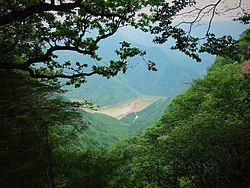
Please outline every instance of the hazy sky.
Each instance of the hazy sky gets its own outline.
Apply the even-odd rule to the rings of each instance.
[[[249,14],[250,12],[250,0],[195,0],[197,4],[194,6],[197,8],[202,8],[210,4],[214,4],[218,2],[219,1],[221,1],[217,7],[216,9],[216,13],[219,13],[215,15],[213,20],[231,20],[236,17],[237,17],[238,13],[243,13],[243,10]],[[192,13],[194,14],[186,14],[185,18],[184,16],[177,17],[175,20],[178,21],[178,20],[185,21],[190,21],[190,19],[192,19],[197,15],[198,11],[194,12]],[[187,12],[194,9],[194,7],[187,7],[189,8],[185,8],[182,12]],[[209,20],[211,16],[211,14],[205,14],[207,15],[203,17],[203,20]],[[149,8],[150,7],[148,7],[138,12],[148,12]],[[207,11],[212,7],[208,7],[208,8],[204,10],[205,12]],[[166,2],[170,2],[170,3],[174,0],[166,0]],[[71,2],[71,0],[66,0],[66,2]],[[59,3],[59,0],[56,0],[57,3]],[[238,6],[241,4],[240,9]],[[51,0],[45,0],[49,2]],[[236,10],[230,10],[230,9],[234,9]],[[237,7],[239,8],[235,9],[235,8]],[[193,17],[190,16],[195,16]],[[112,0],[108,0],[110,1]]]
[[[238,13],[243,13],[243,8],[246,12],[250,13],[250,0],[221,0],[221,1],[217,7],[216,9],[216,13],[219,13],[215,15],[214,20],[231,20],[236,17]],[[196,3],[195,7],[198,8],[202,8],[210,4],[214,4],[218,2],[220,0],[196,0],[197,5]],[[185,21],[186,21],[191,18],[188,18],[193,15],[193,16],[197,15],[198,11],[197,11],[192,14],[187,14],[185,18],[181,17],[176,18],[176,20],[180,20],[185,19]],[[185,8],[182,12],[189,12],[189,11],[194,9],[194,7],[187,7],[189,8]],[[211,14],[207,14],[205,15],[203,20],[208,20],[211,16]],[[143,9],[143,12],[147,12],[149,10],[149,6],[148,8]],[[209,7],[203,11],[207,12],[211,7]],[[172,2],[172,0],[165,0],[168,2]],[[241,8],[239,8],[238,6],[241,2]],[[231,9],[235,9],[235,10],[229,10]],[[237,6],[238,8],[236,10],[236,8]]]
[[[243,9],[247,12],[249,13],[250,11],[250,0],[222,0],[217,7],[216,10],[217,13],[214,18],[216,20],[220,20],[231,19],[237,17],[238,13],[243,13]],[[197,4],[196,3],[195,7],[200,8],[202,8],[212,3],[213,4],[217,3],[220,0],[196,0]],[[194,7],[191,7],[184,10],[186,12],[190,10],[194,9]],[[204,18],[206,19],[210,19],[211,13],[210,16],[208,15]],[[208,11],[210,7],[209,7],[203,11]],[[241,4],[240,8],[239,9],[240,2]],[[231,9],[235,9],[235,10],[229,10]],[[238,8],[236,9],[236,7],[238,7]],[[197,11],[196,14],[197,16]]]

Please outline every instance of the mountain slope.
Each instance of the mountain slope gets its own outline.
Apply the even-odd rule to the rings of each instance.
[[[168,48],[175,43],[173,40],[169,40],[167,44],[159,45],[152,43],[153,36],[147,33],[127,27],[125,27],[120,29],[117,33],[108,39],[101,42],[98,52],[103,58],[103,60],[99,62],[94,61],[90,58],[77,54],[71,55],[66,52],[62,54],[62,60],[69,58],[74,61],[85,62],[96,65],[102,65],[106,63],[111,59],[117,59],[114,50],[120,46],[119,42],[124,40],[132,43],[133,46],[138,47],[148,52],[145,58],[146,61],[150,60],[155,62],[159,72],[152,72],[147,70],[147,62],[143,61],[140,57],[133,58],[130,62],[127,73],[126,75],[121,74],[117,77],[108,80],[97,76],[87,79],[88,82],[78,89],[69,88],[73,90],[66,95],[70,98],[88,99],[101,105],[108,105],[123,101],[132,98],[142,95],[162,95],[171,97],[185,90],[189,86],[193,79],[200,78],[206,73],[207,69],[214,61],[215,57],[204,54],[201,55],[203,61],[201,63],[197,63],[189,57],[178,51],[173,51]],[[240,34],[247,26],[234,22],[225,21],[213,22],[211,31],[220,36],[223,34],[229,34],[235,38],[238,38]],[[204,22],[201,27],[198,27],[193,30],[194,35],[200,36],[206,33],[208,23]],[[235,28],[232,30],[229,28]]]
[[[113,144],[123,138],[127,137],[129,134],[129,128],[128,124],[125,123],[114,118],[113,117],[98,113],[90,113],[82,110],[81,112],[85,120],[91,124],[83,131],[84,132],[78,134],[78,146],[83,148],[95,146],[93,147],[98,148],[107,148],[112,144]]]
[[[148,95],[160,95],[167,96],[171,97],[186,89],[193,79],[201,77],[202,75],[210,65],[210,63],[203,63],[207,65],[202,67],[201,68],[200,64],[182,61],[175,57],[172,57],[159,48],[147,48],[147,59],[152,61],[156,63],[156,67],[158,68],[158,72],[152,72],[147,70],[145,63],[140,63],[136,66],[128,70],[126,77],[134,88],[136,88],[142,93]]]
[[[97,104],[102,106],[106,105],[110,105],[124,101],[128,100],[129,99],[138,97],[142,95],[140,91],[139,91],[131,85],[123,75],[116,76],[118,77],[108,79],[108,80],[99,76],[94,76],[90,78],[89,79],[87,83],[83,85],[78,89],[70,88],[71,91],[67,92],[65,96],[70,99],[85,99],[93,102]]]
[[[147,107],[143,110],[136,113],[133,113],[129,114],[122,119],[122,121],[130,125],[129,130],[130,134],[132,135],[136,135],[140,133],[147,127],[155,122],[161,117],[169,102],[169,99],[165,97],[162,97],[162,99],[159,99],[149,106]]]
[[[120,74],[116,77],[109,79],[102,78],[98,76],[94,76],[88,79],[87,83],[77,89],[69,88],[73,90],[66,94],[67,98],[81,99],[86,99],[94,102],[100,105],[110,105],[143,95],[159,95],[172,97],[186,89],[193,79],[201,77],[202,75],[210,65],[209,61],[201,65],[196,63],[177,60],[180,57],[172,57],[159,48],[155,47],[151,47],[149,48],[144,46],[142,49],[146,49],[147,53],[146,59],[154,61],[158,69],[157,72],[148,71],[147,66],[147,62],[145,62],[139,57],[133,58],[130,63],[126,74]]]

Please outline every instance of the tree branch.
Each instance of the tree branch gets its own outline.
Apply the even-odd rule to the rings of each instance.
[[[84,73],[84,72],[76,74],[68,75],[62,73],[62,74],[47,75],[45,74],[38,74],[34,73],[34,71],[30,68],[26,68],[28,69],[25,69],[30,75],[32,78],[44,78],[49,79],[64,78],[70,79],[75,78],[89,76],[91,76],[95,74],[99,74],[97,72],[93,71],[94,72]]]
[[[35,14],[40,13],[47,11],[68,11],[76,8],[80,6],[80,3],[77,1],[73,3],[62,4],[58,5],[52,4],[47,3],[41,4],[32,5],[22,10],[18,11],[13,11],[5,15],[0,17],[0,26],[7,25],[5,24],[10,24],[16,21],[20,21],[25,19]]]
[[[27,18],[38,13],[49,11],[67,12],[76,8],[81,8],[85,10],[88,13],[94,16],[114,17],[118,17],[123,19],[127,19],[123,15],[115,13],[95,12],[88,7],[84,6],[86,5],[81,4],[81,1],[78,0],[73,3],[65,3],[57,5],[48,3],[38,4],[29,6],[22,10],[18,11],[13,11],[7,14],[0,17],[0,26],[2,26],[13,23],[13,22],[25,20]]]
[[[91,55],[93,52],[89,50],[83,50],[76,47],[70,46],[61,46],[55,45],[57,46],[53,46],[47,50],[47,52],[42,56],[32,58],[28,60],[24,63],[24,66],[28,67],[32,64],[42,62],[48,61],[50,60],[50,56],[54,53],[52,52],[59,51],[74,51],[82,54],[86,54]]]

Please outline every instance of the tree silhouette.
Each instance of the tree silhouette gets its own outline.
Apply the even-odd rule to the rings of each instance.
[[[36,78],[58,80],[58,78],[68,78],[67,84],[75,84],[78,86],[85,81],[86,77],[96,74],[109,78],[116,75],[120,71],[126,72],[128,59],[134,56],[139,55],[143,56],[146,53],[137,48],[133,47],[127,42],[121,42],[121,47],[114,52],[118,55],[118,60],[111,60],[104,65],[99,66],[91,65],[87,62],[59,62],[57,52],[62,51],[71,51],[85,56],[89,56],[96,61],[101,61],[102,57],[98,55],[97,51],[99,47],[99,43],[115,34],[119,28],[126,26],[131,26],[140,29],[145,32],[149,32],[155,36],[154,43],[165,43],[171,37],[177,42],[171,49],[177,49],[183,52],[187,55],[199,61],[199,48],[198,44],[200,39],[191,35],[192,28],[204,19],[207,14],[209,17],[209,23],[205,38],[210,37],[210,45],[212,40],[209,32],[213,20],[215,16],[226,11],[233,11],[237,10],[239,14],[237,18],[245,23],[249,20],[249,13],[243,7],[242,0],[238,0],[239,4],[235,7],[226,7],[221,10],[217,10],[218,6],[223,5],[223,0],[218,0],[214,3],[208,3],[199,8],[195,0],[175,0],[170,3],[164,0],[97,0],[93,1],[89,0],[53,0],[49,1],[43,0],[23,1],[10,0],[0,2],[0,54],[1,56],[0,69],[13,69],[22,70],[28,72],[30,76]],[[184,31],[180,26],[184,24],[190,24],[190,31]],[[175,26],[172,22],[180,16],[183,20]],[[187,21],[184,19],[187,15],[191,18]],[[222,44],[228,45],[223,40]],[[215,36],[212,41],[216,41]],[[186,8],[190,11],[185,12]]]

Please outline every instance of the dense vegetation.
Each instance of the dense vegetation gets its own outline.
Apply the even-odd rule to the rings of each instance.
[[[203,79],[196,80],[188,90],[172,100],[161,119],[149,128],[141,135],[123,141],[106,151],[93,143],[88,142],[88,137],[82,135],[89,125],[83,120],[82,115],[91,120],[91,114],[80,113],[69,103],[54,95],[54,91],[59,89],[54,85],[43,84],[37,81],[26,77],[26,75],[18,72],[7,73],[2,70],[1,75],[1,169],[1,187],[118,187],[122,186],[127,187],[248,187],[250,174],[249,162],[250,138],[249,116],[250,92],[249,61],[245,61],[249,56],[249,30],[246,30],[240,41],[243,52],[241,56],[242,61],[238,62],[227,58],[219,57]],[[100,124],[100,134],[105,134],[102,125],[103,121],[95,117],[92,121]],[[110,118],[106,121],[117,123],[115,119]],[[100,113],[100,119],[104,119]],[[91,136],[91,130],[87,133]]]
[[[193,25],[204,12],[200,12],[190,26],[190,33],[171,23],[183,8],[195,6],[195,1],[178,0],[168,3],[164,0],[144,0],[140,1],[124,0],[95,0],[58,0],[9,0],[0,2],[0,140],[0,187],[7,187],[153,187],[247,187],[250,183],[250,129],[249,125],[250,117],[250,79],[249,75],[250,43],[250,30],[245,31],[240,40],[236,42],[230,35],[217,38],[209,32],[211,22],[221,1],[208,5],[212,14],[206,35],[206,41],[202,46],[198,45],[200,39],[190,35]],[[155,35],[154,43],[165,43],[170,37],[175,43],[171,49],[177,49],[200,62],[199,52],[208,52],[214,55],[220,55],[205,77],[195,81],[187,91],[173,99],[161,119],[159,113],[169,101],[157,101],[139,114],[144,118],[144,126],[139,118],[134,126],[129,127],[133,122],[130,115],[124,118],[123,122],[102,114],[91,114],[78,109],[88,103],[70,102],[60,97],[63,91],[61,84],[80,86],[89,76],[96,75],[108,78],[115,76],[120,72],[126,73],[128,66],[128,59],[138,55],[144,58],[145,52],[125,41],[119,43],[119,47],[115,51],[116,57],[103,63],[102,58],[98,53],[99,43],[115,34],[119,28],[127,25]],[[68,51],[87,56],[97,63],[66,60],[61,61],[62,51]],[[160,119],[141,134],[125,140],[109,148],[110,144],[127,135],[138,133],[151,122],[152,118]],[[249,14],[242,8],[240,0],[238,6],[243,12],[238,19],[246,25],[249,21]],[[146,62],[149,70],[158,70],[154,65]],[[150,6],[149,14],[137,12]],[[162,84],[161,76],[156,76],[156,81]],[[177,90],[173,90],[173,96]],[[115,135],[110,134],[111,130]]]
[[[111,150],[109,154],[115,165],[115,169],[110,182],[110,186],[116,187],[122,183],[126,187],[143,187],[147,186],[160,187],[247,187],[250,181],[249,177],[250,173],[249,163],[250,137],[249,117],[250,111],[250,85],[249,68],[243,71],[249,61],[244,64],[225,58],[218,58],[215,63],[210,69],[206,77],[195,82],[188,91],[178,96],[171,102],[160,121],[145,131],[143,135],[126,141],[121,143]],[[249,49],[249,29],[243,37],[247,42],[242,46]],[[246,57],[249,58],[249,52]]]
[[[112,121],[118,121],[110,117],[105,117],[111,124],[108,128],[105,125],[106,130],[100,126],[106,123],[96,118],[91,123],[96,123],[96,128],[92,131],[90,124],[91,114],[88,115],[78,110],[70,103],[61,99],[55,92],[59,89],[54,85],[43,84],[36,80],[30,78],[25,74],[18,72],[11,72],[1,71],[0,78],[1,89],[0,96],[1,105],[0,110],[0,135],[1,139],[0,152],[0,181],[1,187],[53,187],[57,186],[68,187],[100,187],[103,183],[103,175],[107,174],[106,162],[103,153],[100,148],[105,146],[105,142],[103,142],[104,146],[97,146],[98,142],[94,142],[95,139],[88,140],[98,129],[102,135],[110,129],[115,133]],[[99,137],[95,133],[94,135],[98,141]],[[106,135],[101,137],[110,138]],[[116,127],[117,130],[122,127]],[[120,135],[116,135],[114,139]],[[94,150],[98,148],[98,152]]]
[[[53,96],[54,92],[58,88],[54,86],[42,84],[36,80],[30,79],[26,75],[19,72],[13,72],[1,71],[0,76],[0,83],[1,87],[0,98],[1,103],[0,112],[0,124],[1,150],[0,154],[1,168],[1,186],[6,187],[28,187],[31,185],[38,185],[43,186],[52,181],[53,177],[52,166],[53,150],[58,147],[60,147],[60,144],[54,145],[56,138],[51,138],[51,130],[55,129],[59,126],[70,122],[80,128],[86,127],[79,114],[73,111],[68,103],[63,101],[59,98]]]
[[[149,129],[141,136],[133,140],[129,140],[118,145],[111,153],[113,159],[117,165],[117,170],[112,182],[116,188],[122,180],[126,186],[146,186],[152,184],[165,187],[246,187],[249,183],[249,158],[250,160],[249,151],[250,147],[249,142],[249,88],[249,76],[245,77],[240,73],[240,65],[236,63],[228,65],[221,66],[224,60],[219,59],[211,69],[206,77],[202,80],[197,81],[187,92],[179,96],[172,101],[161,120]]]

